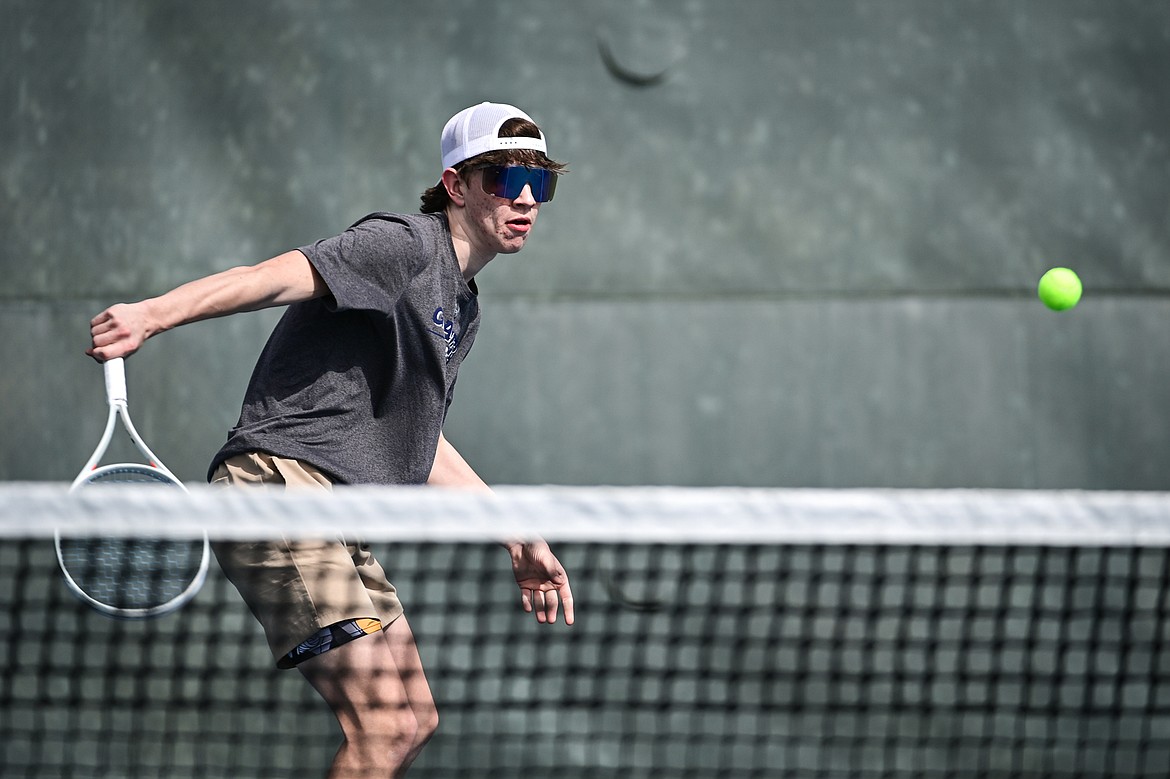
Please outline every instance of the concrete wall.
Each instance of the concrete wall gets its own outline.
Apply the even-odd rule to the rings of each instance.
[[[548,132],[552,154],[573,167],[523,254],[500,258],[479,277],[485,321],[461,380],[447,434],[490,482],[529,483],[1165,489],[1170,486],[1170,340],[1163,336],[1170,313],[1170,6],[1160,0],[831,0],[698,0],[309,2],[0,0],[0,359],[0,479],[69,479],[88,455],[104,421],[100,369],[83,356],[89,318],[113,301],[139,299],[214,270],[257,261],[340,230],[369,210],[416,210],[418,193],[438,176],[437,132],[452,113],[484,98],[521,104]],[[140,429],[181,476],[197,480],[237,414],[246,379],[276,315],[270,312],[199,324],[160,336],[129,362],[131,404]],[[1080,308],[1056,315],[1034,300],[1034,282],[1052,264],[1077,268],[1087,288]]]

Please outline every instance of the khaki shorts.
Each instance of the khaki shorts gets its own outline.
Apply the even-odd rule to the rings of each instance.
[[[212,545],[220,565],[263,627],[278,667],[291,667],[283,660],[292,649],[324,628],[347,619],[376,618],[385,628],[404,613],[395,589],[366,544],[339,537],[325,540],[282,540],[256,543],[223,542]],[[333,489],[330,480],[317,469],[301,461],[279,458],[261,452],[232,457],[220,465],[213,476],[212,484],[255,488],[279,485],[287,489]]]

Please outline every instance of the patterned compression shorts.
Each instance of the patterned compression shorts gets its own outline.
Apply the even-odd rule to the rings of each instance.
[[[297,646],[281,659],[277,666],[284,668],[291,668],[306,660],[348,643],[355,639],[381,631],[383,626],[377,619],[361,618],[342,621],[323,628],[314,635]]]

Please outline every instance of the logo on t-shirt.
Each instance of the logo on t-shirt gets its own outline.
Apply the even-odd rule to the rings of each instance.
[[[455,323],[461,314],[457,305],[449,318],[442,307],[436,307],[431,320],[442,330],[431,330],[434,334],[445,339],[446,343],[446,361],[450,362],[457,349],[461,336],[455,329]]]

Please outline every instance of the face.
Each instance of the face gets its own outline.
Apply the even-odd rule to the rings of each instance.
[[[484,191],[482,184],[483,170],[477,169],[470,173],[466,188],[466,215],[469,232],[475,234],[467,236],[485,253],[508,254],[518,252],[524,245],[536,222],[541,204],[534,199],[530,185],[526,184],[518,196],[511,200],[489,194]]]

